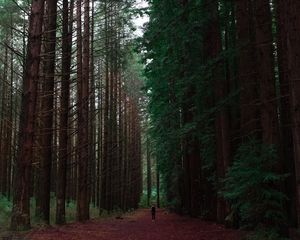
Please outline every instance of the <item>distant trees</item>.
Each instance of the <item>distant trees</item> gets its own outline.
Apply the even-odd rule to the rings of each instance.
[[[11,47],[17,43],[18,36],[12,29],[20,19],[20,10],[10,2],[4,2],[4,6],[1,10],[1,31],[0,35],[3,40],[0,52],[1,52],[1,71],[0,92],[1,90],[0,99],[0,136],[1,134],[0,143],[0,191],[1,195],[11,199],[12,193],[11,185],[12,183],[12,169],[13,167],[11,159],[15,160],[16,156],[16,138],[17,140],[15,128],[16,128],[18,121],[18,116],[15,111],[18,111],[18,101],[16,101],[16,93],[14,86],[19,84],[14,80],[19,78],[17,69],[22,72],[22,65],[19,60],[17,52]],[[10,11],[6,11],[6,9],[10,9]]]
[[[12,4],[0,3],[0,11],[8,15],[1,15],[0,32],[4,44],[0,46],[0,88],[1,92],[0,103],[0,189],[1,195],[10,198],[13,189],[13,210],[11,224],[13,231],[30,228],[30,199],[36,199],[35,213],[41,222],[48,224],[52,223],[51,208],[56,202],[55,222],[63,225],[66,221],[66,204],[74,200],[77,206],[77,220],[82,221],[89,220],[90,203],[98,208],[100,213],[117,209],[125,210],[137,208],[142,190],[141,135],[140,96],[139,92],[141,88],[140,69],[133,66],[132,62],[136,61],[131,41],[130,19],[131,3],[121,3],[109,0],[100,3],[88,0],[54,1],[38,1],[31,2],[31,17],[27,20],[26,11],[28,7],[25,2],[21,1]],[[26,35],[28,24],[30,35]]]

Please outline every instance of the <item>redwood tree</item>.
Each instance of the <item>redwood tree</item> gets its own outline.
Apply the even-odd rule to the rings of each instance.
[[[300,2],[296,0],[290,0],[285,2],[287,7],[288,15],[286,15],[288,18],[287,42],[288,64],[288,72],[290,91],[291,115],[293,130],[294,159],[295,163],[296,189],[297,212],[298,224],[298,229],[300,226],[300,110],[299,106],[300,92],[300,49],[299,45],[300,37],[300,17],[299,13],[300,9]]]
[[[56,224],[64,224],[66,220],[65,211],[66,194],[67,176],[67,162],[70,151],[69,142],[70,140],[68,136],[69,130],[69,112],[70,80],[72,49],[72,40],[73,20],[73,16],[74,0],[70,1],[70,5],[68,0],[63,0],[63,22],[62,45],[62,84],[61,103],[60,124],[59,147],[59,156],[57,172],[58,179],[57,180],[57,188],[56,193],[57,193],[56,216]]]
[[[41,158],[40,162],[38,198],[39,198],[38,205],[38,214],[42,221],[49,224],[50,218],[50,201],[51,173],[53,149],[52,142],[53,144],[53,130],[54,96],[55,67],[56,39],[57,6],[57,0],[46,0],[46,16],[44,26],[45,35],[44,36],[45,41],[44,46],[43,73],[42,92],[41,100],[42,104],[41,111],[41,135],[39,139],[41,142]]]
[[[262,135],[263,143],[268,144],[273,144],[277,145],[279,141],[279,131],[278,120],[277,105],[275,83],[275,77],[273,41],[272,26],[272,19],[270,5],[270,0],[254,0],[255,36],[256,42],[255,42],[257,54],[257,62],[258,76],[260,87],[260,103],[261,121]]]
[[[19,146],[16,164],[15,168],[14,183],[13,206],[11,224],[11,230],[17,230],[26,229],[30,227],[30,193],[31,181],[32,153],[34,130],[34,120],[36,111],[37,84],[39,77],[39,71],[43,20],[44,8],[45,0],[37,0],[32,2],[29,24],[29,30],[26,63],[23,81],[23,89],[20,121],[19,140]]]
[[[289,80],[287,43],[288,19],[288,5],[286,0],[278,0],[277,3],[276,13],[277,21],[277,30],[278,64],[279,73],[280,91],[280,147],[279,149],[282,153],[282,160],[285,173],[289,171],[290,175],[286,180],[286,191],[287,195],[290,200],[288,205],[289,219],[293,226],[296,226],[297,221],[296,202],[297,197],[296,194],[295,166],[294,158],[293,141],[291,116],[290,89]]]
[[[89,107],[89,85],[90,65],[89,61],[90,57],[90,46],[89,15],[90,17],[89,8],[89,0],[84,0],[84,34],[82,39],[81,34],[81,2],[82,1],[78,0],[77,4],[77,19],[78,37],[77,39],[78,43],[78,47],[77,51],[81,52],[81,48],[82,44],[78,42],[83,41],[83,46],[82,57],[79,52],[78,57],[78,68],[81,64],[83,69],[79,68],[78,71],[78,94],[79,98],[78,111],[78,131],[79,137],[78,141],[79,147],[79,153],[78,172],[78,186],[77,213],[77,217],[79,221],[84,221],[89,219],[89,199],[90,199],[88,191],[89,185],[88,166],[89,168],[89,134],[89,121],[88,117]]]
[[[253,15],[253,6],[252,1],[248,0],[241,0],[236,2],[236,16],[237,38],[237,43],[239,48],[238,77],[240,85],[240,116],[241,138],[247,141],[247,137],[256,135],[259,130],[259,114],[257,106],[258,102],[258,92],[256,79],[257,77],[257,72],[256,68],[257,66],[255,46],[254,42]]]
[[[205,47],[208,54],[208,59],[213,62],[211,67],[212,75],[212,80],[214,87],[215,102],[217,111],[215,119],[216,151],[217,158],[216,161],[217,181],[221,181],[225,176],[226,171],[229,167],[231,154],[231,146],[229,122],[229,110],[227,105],[223,106],[222,102],[224,102],[228,96],[229,88],[229,84],[224,71],[224,59],[218,59],[222,51],[221,27],[220,25],[218,7],[218,1],[214,0],[213,1],[209,1],[207,9],[210,14],[207,37]],[[224,199],[219,196],[217,199],[217,222],[224,222],[227,213]]]

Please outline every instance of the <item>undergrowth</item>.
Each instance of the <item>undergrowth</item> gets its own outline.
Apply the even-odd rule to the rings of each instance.
[[[148,204],[147,191],[144,190],[142,195],[141,198],[139,205],[140,208],[149,208]],[[159,198],[160,203],[160,207],[163,208],[168,207],[170,204],[167,203],[165,195],[161,193],[160,196],[160,200]],[[155,188],[152,192],[150,201],[150,205],[157,205],[157,193]]]
[[[9,228],[12,209],[12,203],[8,198],[4,196],[0,196],[0,232],[5,231]],[[66,222],[68,223],[75,222],[76,220],[76,202],[74,201],[69,201],[66,205]],[[39,227],[43,225],[39,219],[39,217],[35,215],[36,211],[36,202],[34,198],[32,198],[30,202],[31,219],[31,223],[33,227]],[[50,224],[53,225],[55,224],[56,208],[56,199],[53,195],[51,198],[50,205]],[[90,217],[91,219],[95,218],[99,218],[99,209],[92,204],[90,206]],[[101,217],[107,217],[113,215],[118,215],[117,211],[114,211],[114,212],[110,214],[106,213],[101,215]]]
[[[9,224],[8,224],[10,219],[12,207],[12,205],[11,201],[9,201],[7,197],[3,196],[0,196],[0,231],[1,229],[5,229],[7,228]]]
[[[290,239],[281,236],[278,232],[273,229],[255,229],[257,230],[252,233],[251,233],[247,236],[245,240],[288,240]]]
[[[229,170],[224,181],[224,188],[222,194],[226,200],[230,203],[232,210],[238,213],[240,225],[246,229],[255,230],[253,234],[249,236],[249,240],[274,240],[281,239],[279,234],[287,225],[286,211],[284,207],[286,203],[287,199],[284,193],[280,191],[280,187],[287,175],[278,173],[278,158],[274,146],[268,146],[253,140],[251,140],[239,148],[234,160],[233,166]]]

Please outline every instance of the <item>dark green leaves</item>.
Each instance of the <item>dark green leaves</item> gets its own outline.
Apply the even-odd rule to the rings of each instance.
[[[245,226],[253,228],[254,227],[269,227],[277,229],[285,223],[286,218],[284,208],[287,198],[280,190],[280,187],[287,175],[278,173],[278,160],[276,151],[274,146],[267,146],[251,139],[240,147],[236,155],[233,165],[229,170],[224,181],[225,185],[222,193],[225,199],[232,203],[232,208],[239,212],[242,221]]]

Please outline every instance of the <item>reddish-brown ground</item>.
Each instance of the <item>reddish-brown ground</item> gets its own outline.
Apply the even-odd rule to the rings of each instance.
[[[79,223],[69,224],[61,227],[57,227],[40,230],[36,230],[30,233],[27,237],[32,240],[240,240],[240,233],[237,231],[225,229],[224,227],[216,224],[202,221],[198,219],[192,219],[187,217],[183,217],[173,214],[169,214],[162,210],[158,211],[157,216],[157,220],[154,222],[151,221],[150,212],[149,210],[139,210],[134,214],[124,217],[124,219],[112,219],[92,220],[85,223]]]

